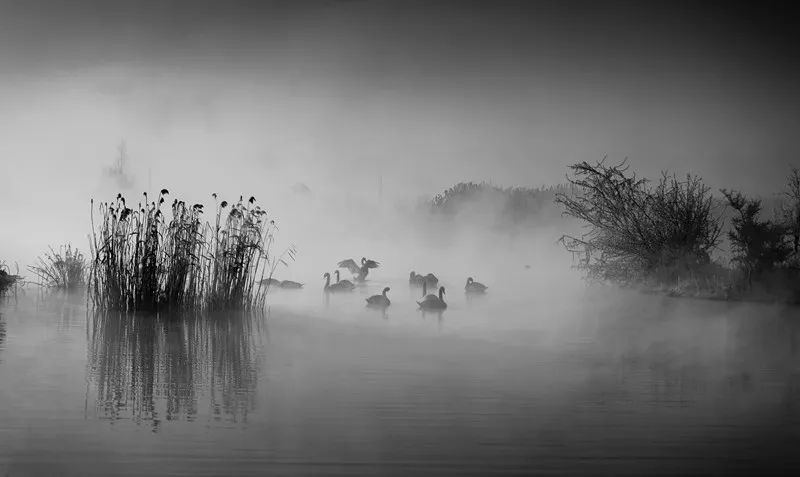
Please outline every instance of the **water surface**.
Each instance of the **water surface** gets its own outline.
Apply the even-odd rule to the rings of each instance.
[[[299,291],[274,291],[265,314],[226,313],[207,316],[87,314],[84,296],[43,295],[33,290],[0,303],[0,475],[284,475],[407,475],[415,473],[442,475],[623,475],[692,473],[727,474],[796,470],[800,430],[800,370],[798,310],[779,306],[739,305],[643,296],[600,290],[571,294],[532,292],[527,285],[493,286],[486,297],[467,300],[461,283],[447,283],[449,308],[439,315],[416,311],[417,290],[409,290],[404,278],[375,280],[350,295],[325,296],[316,282]],[[364,298],[388,285],[393,304],[385,314],[364,308]]]

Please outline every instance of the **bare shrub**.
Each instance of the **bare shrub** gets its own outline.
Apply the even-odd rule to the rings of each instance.
[[[585,269],[591,278],[627,283],[645,279],[670,269],[675,276],[710,264],[710,253],[718,244],[721,231],[720,219],[714,214],[715,206],[709,189],[698,176],[687,175],[685,181],[664,173],[655,187],[651,187],[649,181],[630,172],[626,161],[613,166],[605,165],[605,159],[593,165],[585,161],[569,167],[573,175],[566,178],[574,186],[572,194],[559,193],[555,201],[564,208],[564,213],[585,223],[588,231],[580,236],[564,235],[562,241],[567,249],[581,257],[579,267]]]

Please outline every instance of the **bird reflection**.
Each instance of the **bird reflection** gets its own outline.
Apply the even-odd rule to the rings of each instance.
[[[438,330],[441,331],[443,323],[443,316],[444,310],[440,309],[436,310],[419,309],[423,319],[425,319],[429,316],[433,316],[436,317]]]
[[[97,391],[96,410],[100,417],[114,421],[128,419],[138,424],[149,424],[156,432],[165,420],[196,420],[203,416],[212,421],[246,422],[248,412],[254,408],[257,385],[256,361],[260,335],[261,317],[239,313],[158,317],[118,313],[114,314],[96,314],[92,318],[89,346],[89,375]]]

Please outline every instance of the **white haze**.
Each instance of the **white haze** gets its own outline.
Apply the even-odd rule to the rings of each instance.
[[[338,260],[368,256],[382,262],[381,273],[393,277],[406,276],[411,269],[458,277],[459,282],[470,274],[490,283],[506,270],[521,268],[525,262],[551,274],[558,270],[569,271],[569,257],[555,245],[559,229],[542,227],[536,237],[525,235],[515,238],[487,233],[480,222],[457,235],[450,229],[425,230],[415,219],[414,205],[423,197],[428,198],[459,181],[490,179],[474,169],[444,167],[454,163],[452,144],[466,139],[471,127],[466,121],[463,132],[454,127],[456,118],[428,118],[410,109],[397,109],[380,119],[378,110],[359,101],[353,104],[375,117],[349,119],[349,125],[367,128],[362,138],[353,130],[338,139],[327,130],[345,131],[336,118],[348,118],[340,97],[283,85],[279,88],[210,75],[175,74],[163,76],[117,66],[97,69],[83,75],[62,75],[16,85],[3,91],[0,130],[2,227],[0,231],[1,259],[24,270],[48,247],[70,242],[86,252],[90,230],[90,201],[112,200],[120,191],[131,201],[140,201],[142,192],[155,193],[163,187],[187,202],[203,202],[210,217],[213,191],[228,202],[253,195],[280,225],[278,252],[293,243],[299,250],[298,260],[277,275],[320,286],[322,272],[331,270]],[[132,186],[124,190],[103,171],[114,164],[120,139],[126,140]],[[307,194],[295,190],[298,183],[311,189]],[[413,140],[402,150],[401,138]],[[407,126],[403,134],[390,131]],[[502,167],[488,168],[500,174]]]

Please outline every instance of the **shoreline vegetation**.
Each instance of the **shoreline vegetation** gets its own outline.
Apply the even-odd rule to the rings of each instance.
[[[663,173],[656,182],[637,176],[626,161],[611,166],[604,159],[595,163],[581,162],[568,167],[567,183],[548,187],[503,187],[485,182],[462,182],[419,204],[418,213],[448,226],[466,222],[505,232],[527,232],[564,216],[575,220],[560,223],[560,242],[572,255],[574,268],[580,270],[588,281],[665,296],[728,301],[800,304],[800,168],[791,168],[779,199],[751,198],[738,191],[720,190],[716,196],[699,176]],[[169,192],[164,188],[153,201],[147,195],[132,209],[120,193],[114,201],[99,204],[97,217],[92,199],[90,250],[88,260],[69,244],[38,257],[38,264],[28,267],[47,288],[87,289],[87,299],[96,310],[128,311],[262,309],[275,267],[295,258],[294,246],[277,256],[271,252],[277,227],[253,197],[230,204],[214,197],[214,215],[211,222],[203,220],[204,206],[173,199],[170,207],[166,203]],[[0,294],[17,288],[24,280],[0,261]]]
[[[271,277],[277,265],[295,257],[295,249],[291,247],[279,257],[274,257],[271,252],[277,227],[252,196],[245,202],[241,196],[237,203],[218,202],[214,193],[215,206],[213,224],[202,220],[204,207],[201,203],[190,206],[183,201],[173,199],[171,206],[164,205],[169,192],[164,188],[152,202],[144,193],[143,202],[130,209],[121,193],[113,202],[99,204],[99,221],[95,221],[93,200],[92,207],[91,263],[88,282],[89,298],[95,309],[129,311],[191,310],[260,309],[264,308],[267,289],[263,279]]]
[[[4,295],[8,292],[15,290],[19,283],[22,283],[23,277],[18,274],[11,274],[8,267],[4,262],[0,261],[0,296]]]
[[[604,159],[594,164],[583,162],[570,166],[566,184],[542,188],[502,187],[488,183],[462,182],[424,202],[420,208],[430,216],[449,223],[480,218],[482,224],[506,230],[521,226],[537,226],[554,218],[569,217],[575,220],[568,224],[560,222],[562,229],[559,241],[572,256],[575,268],[581,271],[589,282],[608,284],[649,294],[712,300],[800,304],[800,170],[792,167],[780,199],[755,199],[736,191],[720,190],[716,196],[700,177],[691,175],[682,177],[664,172],[657,181],[638,177],[625,162],[609,166]],[[578,232],[563,233],[564,227]]]
[[[556,201],[564,210],[564,214],[580,221],[586,227],[581,235],[563,235],[560,240],[576,261],[576,267],[584,272],[587,278],[645,292],[707,299],[800,304],[800,169],[791,168],[780,207],[773,211],[773,218],[767,218],[760,199],[749,198],[740,192],[721,189],[722,198],[715,197],[699,176],[688,175],[683,179],[665,173],[654,183],[631,172],[627,162],[607,166],[605,159],[595,164],[583,162],[570,166],[572,192],[558,194]],[[730,250],[729,265],[718,253],[724,235]],[[730,224],[724,220],[725,212],[730,214]]]

